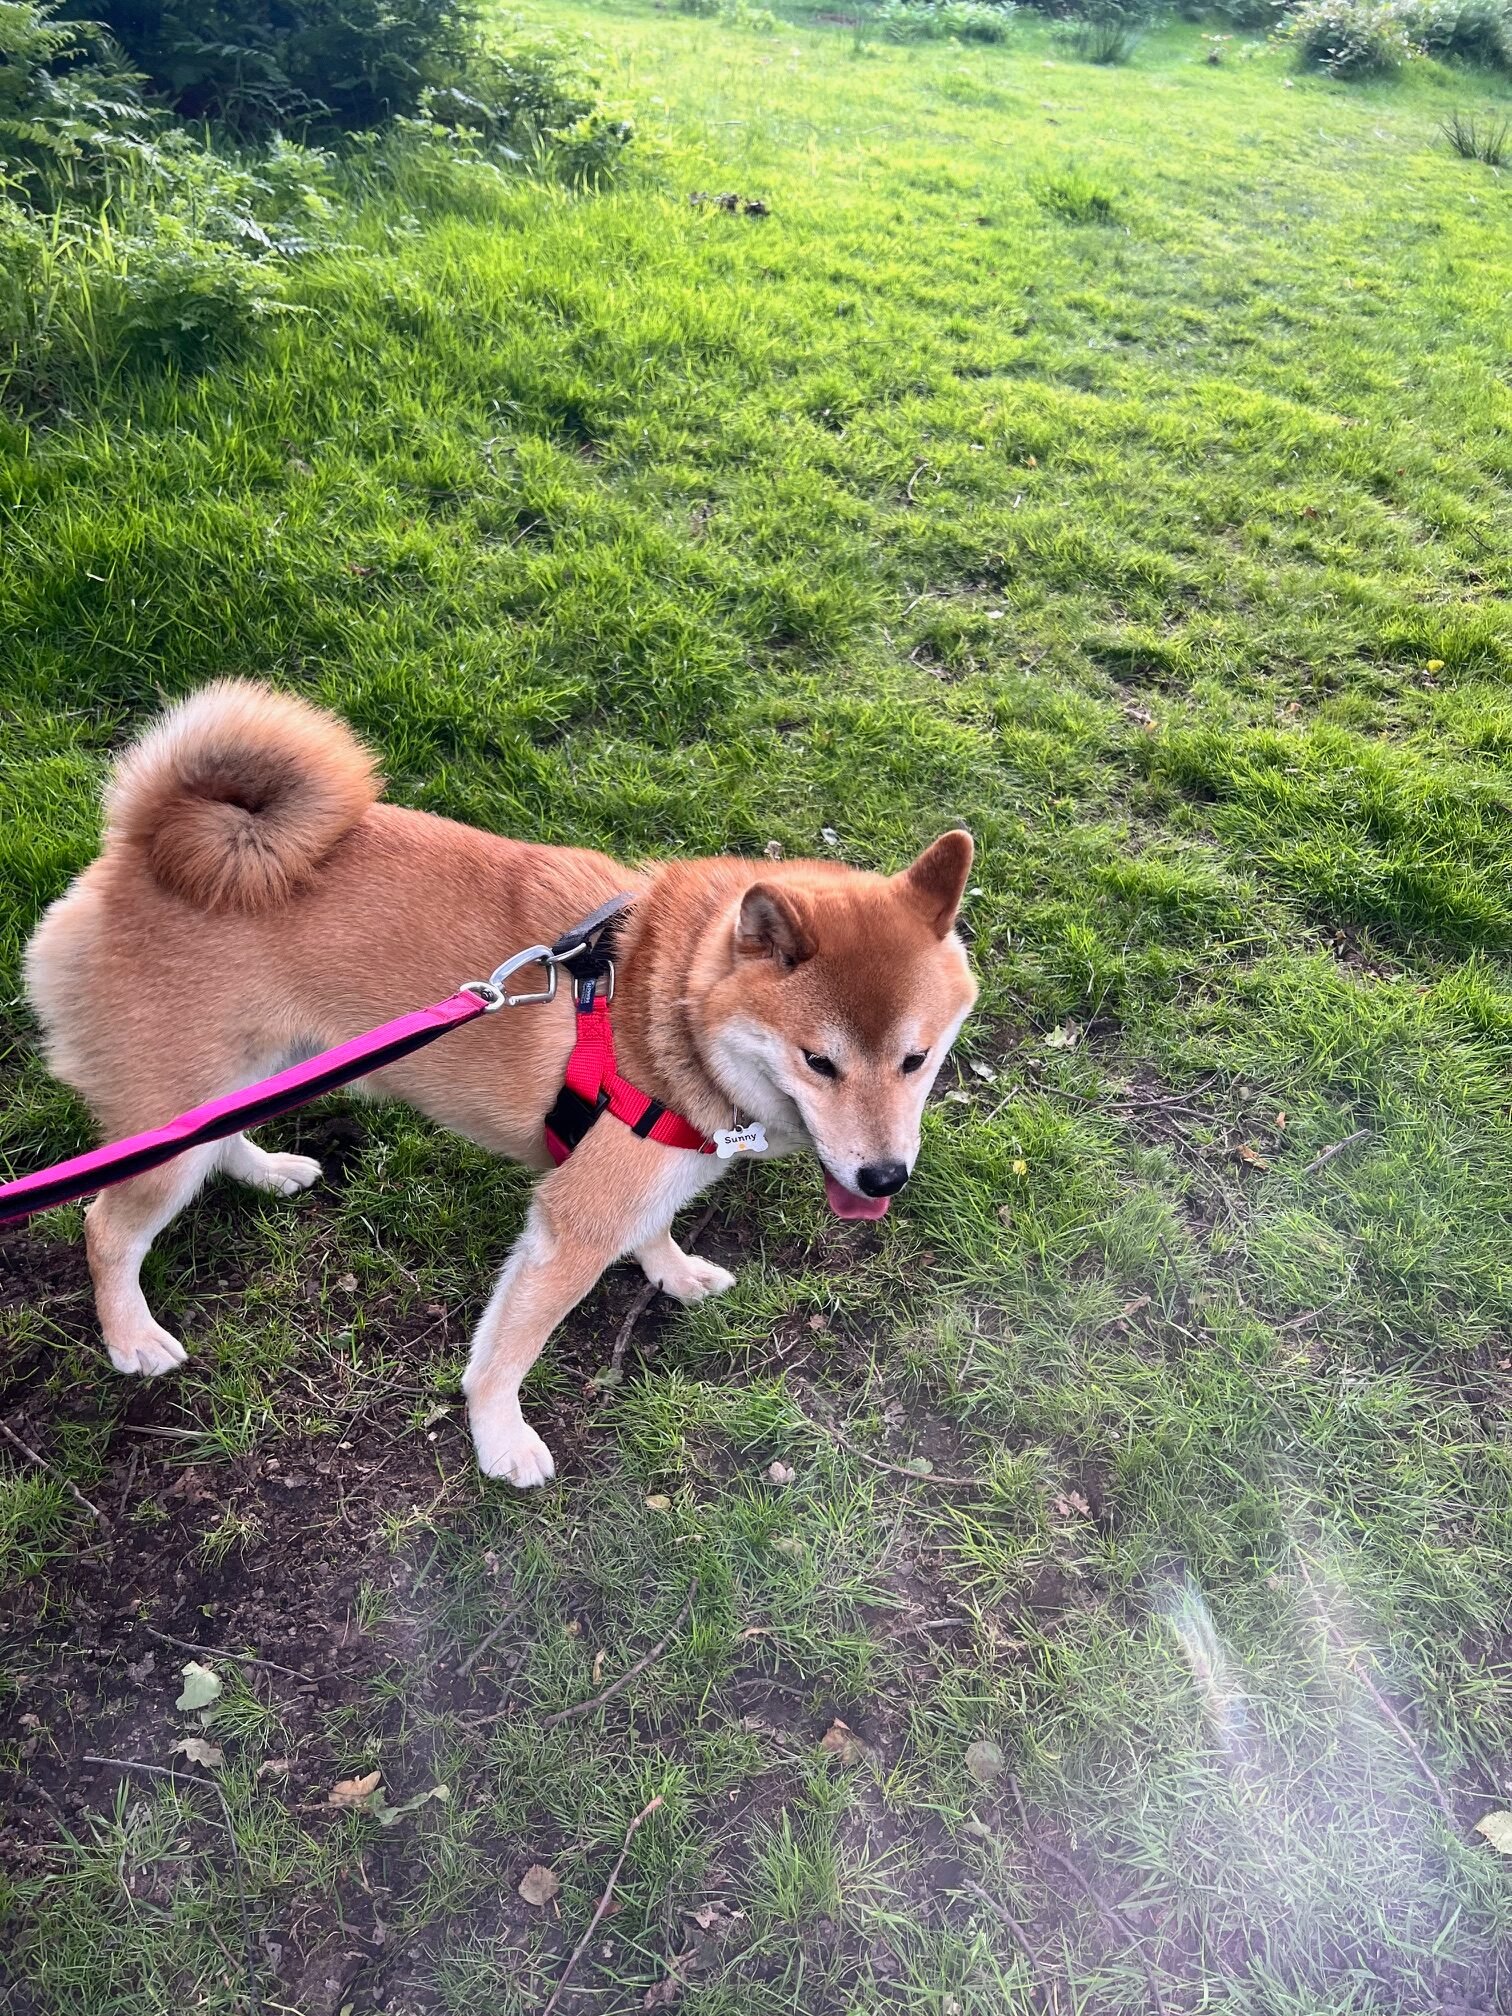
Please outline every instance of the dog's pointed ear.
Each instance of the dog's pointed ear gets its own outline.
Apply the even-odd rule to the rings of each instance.
[[[929,846],[898,879],[911,905],[925,916],[938,937],[943,939],[954,926],[973,861],[974,844],[968,831],[956,830],[943,835]]]
[[[817,945],[801,904],[792,893],[772,883],[757,883],[745,891],[735,928],[735,951],[739,958],[770,958],[785,970],[812,958]]]

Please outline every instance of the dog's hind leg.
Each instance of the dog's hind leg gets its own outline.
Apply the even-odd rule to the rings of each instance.
[[[158,1168],[103,1191],[85,1215],[86,1248],[102,1333],[112,1364],[122,1373],[149,1376],[169,1371],[186,1359],[184,1347],[152,1317],[140,1287],[139,1270],[155,1236],[192,1198],[221,1158],[222,1144],[214,1143],[189,1150]]]
[[[288,1197],[296,1195],[316,1182],[322,1173],[321,1164],[315,1159],[295,1154],[266,1151],[244,1134],[237,1134],[222,1144],[221,1167],[226,1174],[241,1182]]]
[[[668,1229],[635,1250],[635,1257],[650,1282],[657,1288],[680,1302],[690,1305],[724,1292],[734,1285],[735,1276],[727,1270],[679,1247]]]

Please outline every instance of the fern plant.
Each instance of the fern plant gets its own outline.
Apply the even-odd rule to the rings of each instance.
[[[89,178],[114,160],[132,157],[141,146],[152,117],[141,102],[137,78],[126,66],[108,37],[88,27],[59,19],[55,0],[0,0],[0,172],[17,181],[73,184]]]

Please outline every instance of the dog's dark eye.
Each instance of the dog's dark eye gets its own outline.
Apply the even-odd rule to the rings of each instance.
[[[911,1074],[917,1072],[923,1065],[927,1058],[928,1052],[920,1052],[907,1055],[902,1062],[901,1069],[904,1074]]]
[[[827,1079],[838,1079],[838,1070],[832,1060],[825,1056],[805,1051],[803,1054],[808,1067],[818,1075]]]

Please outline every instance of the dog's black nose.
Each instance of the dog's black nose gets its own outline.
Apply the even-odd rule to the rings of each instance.
[[[891,1196],[901,1190],[908,1179],[908,1170],[901,1161],[889,1161],[860,1167],[857,1174],[858,1187],[863,1194],[873,1197]]]

